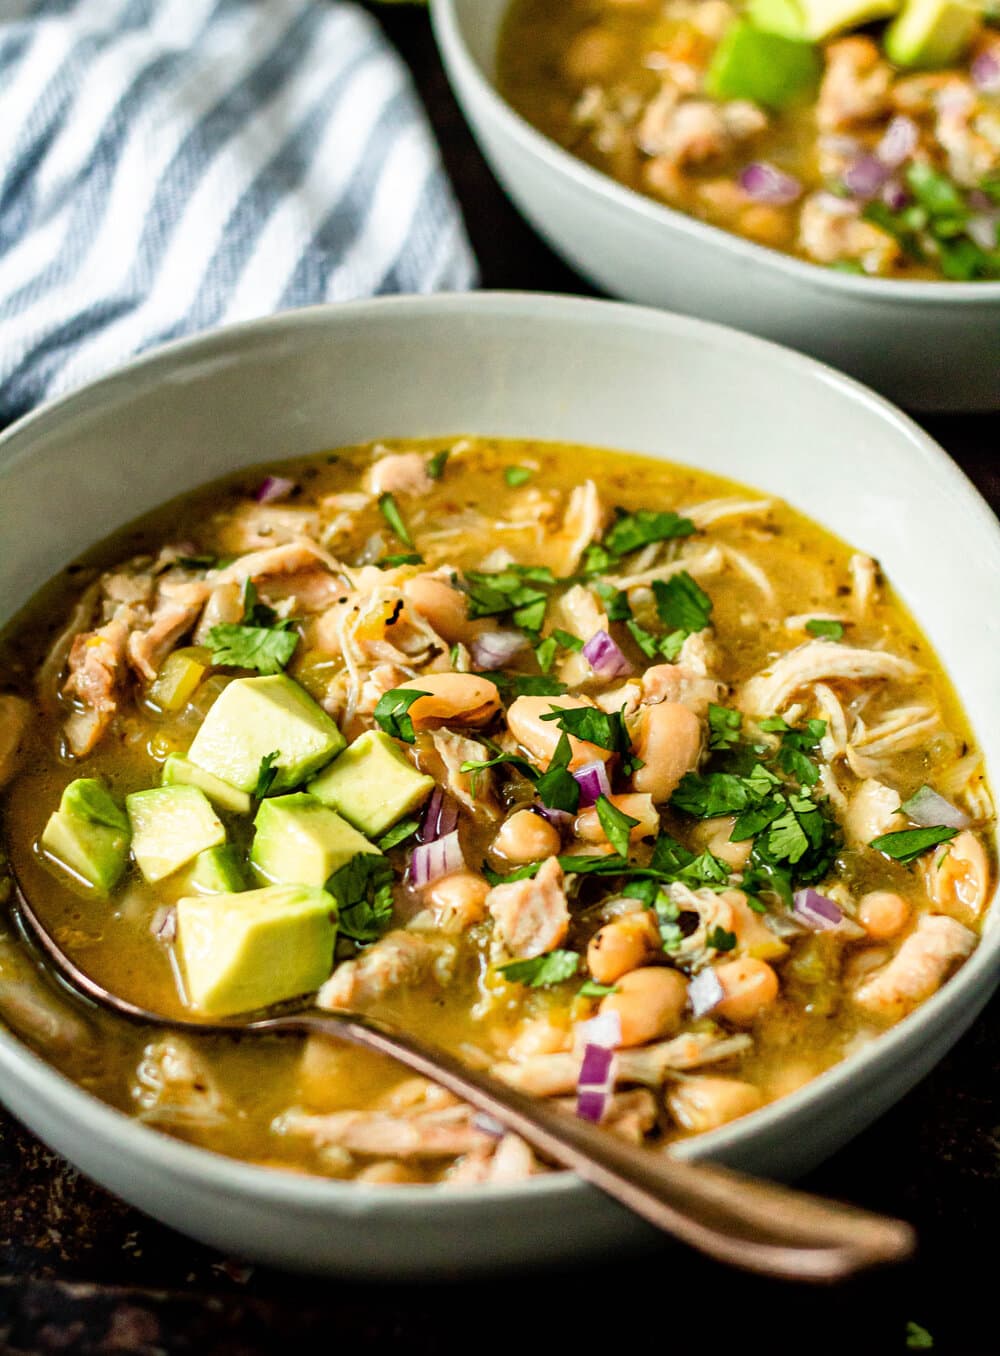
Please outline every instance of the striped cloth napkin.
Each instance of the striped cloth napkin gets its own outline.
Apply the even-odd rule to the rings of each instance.
[[[466,289],[475,283],[475,268],[459,216],[421,108],[401,63],[366,12],[338,0],[1,0],[0,28],[0,425],[46,398],[74,388],[145,348],[194,331],[299,305],[382,293]]]

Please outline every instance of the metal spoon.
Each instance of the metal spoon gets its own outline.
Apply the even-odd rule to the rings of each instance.
[[[864,1268],[905,1259],[915,1247],[915,1234],[908,1224],[724,1169],[635,1146],[464,1063],[449,1052],[383,1022],[349,1012],[293,1011],[270,1017],[249,1016],[222,1022],[185,1021],[147,1011],[110,992],[80,969],[51,936],[16,882],[10,908],[27,939],[41,951],[60,979],[78,995],[136,1023],[202,1035],[267,1036],[315,1033],[375,1050],[428,1077],[524,1139],[547,1158],[571,1170],[649,1222],[717,1260],[773,1277],[813,1281],[836,1281]]]

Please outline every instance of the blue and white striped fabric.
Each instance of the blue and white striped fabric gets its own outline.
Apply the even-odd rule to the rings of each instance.
[[[70,390],[145,348],[190,332],[303,304],[383,293],[463,289],[474,285],[475,266],[424,115],[403,66],[367,13],[339,0],[0,0],[0,424],[50,396]]]

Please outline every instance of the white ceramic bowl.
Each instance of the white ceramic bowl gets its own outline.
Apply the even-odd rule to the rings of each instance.
[[[1000,578],[1000,529],[985,504],[939,448],[881,399],[810,360],[734,332],[661,312],[575,299],[481,294],[382,301],[291,313],[172,345],[20,421],[0,441],[0,625],[78,552],[169,497],[238,467],[377,437],[474,433],[577,441],[638,451],[708,468],[780,495],[880,559],[950,669],[991,766],[1000,766],[1000,728],[994,714],[1000,682],[1000,621],[993,605]],[[100,1104],[0,1032],[0,1098],[44,1140],[117,1194],[185,1232],[241,1255],[308,1270],[395,1276],[600,1253],[646,1237],[647,1228],[569,1175],[545,1176],[520,1185],[456,1190],[344,1184],[254,1168],[172,1140]],[[860,1054],[783,1101],[679,1149],[766,1174],[793,1178],[846,1142],[917,1081],[969,1025],[994,988],[1000,947],[1000,919],[993,918],[978,951],[954,979],[916,1014]]]
[[[511,0],[430,0],[435,33],[452,86],[485,156],[516,204],[548,243],[589,279],[613,295],[730,324],[810,353],[866,382],[908,408],[951,410],[1000,408],[1000,282],[950,283],[895,281],[860,277],[812,265],[700,222],[630,190],[561,149],[515,113],[493,88],[497,34]]]

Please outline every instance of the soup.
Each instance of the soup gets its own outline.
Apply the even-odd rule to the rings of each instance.
[[[933,994],[975,948],[992,887],[992,804],[973,737],[939,664],[872,561],[778,500],[682,466],[589,448],[466,438],[353,448],[233,477],[169,504],[74,563],[9,626],[0,649],[0,772],[6,861],[61,943],[101,983],[147,1008],[180,1016],[222,1017],[315,997],[320,1007],[360,1010],[416,1030],[518,1086],[651,1147],[729,1122],[796,1088],[871,1040]],[[545,1168],[516,1136],[495,1137],[456,1099],[380,1057],[322,1040],[203,1038],[149,1032],[72,1004],[41,975],[9,930],[0,937],[0,1012],[61,1070],[110,1103],[173,1135],[257,1163],[374,1182],[511,1180]]]
[[[519,113],[565,148],[630,188],[728,231],[826,267],[886,278],[1000,280],[1000,34],[967,9],[939,0],[875,0],[819,6],[815,0],[755,0],[747,6],[723,0],[513,0],[498,51],[498,88]]]

